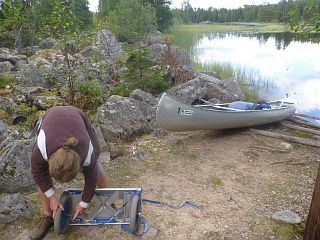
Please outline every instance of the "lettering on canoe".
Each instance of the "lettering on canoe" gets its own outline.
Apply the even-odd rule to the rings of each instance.
[[[191,116],[193,113],[193,111],[188,109],[184,109],[178,108],[178,114],[185,116]]]

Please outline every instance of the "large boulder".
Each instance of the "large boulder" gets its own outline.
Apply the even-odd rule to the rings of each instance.
[[[140,109],[138,103],[133,98],[124,97],[113,95],[108,99],[106,103],[99,108],[96,115],[96,124],[100,127],[103,137],[105,141],[117,142],[121,139],[123,140],[127,140],[135,136],[141,135],[145,133],[149,133],[151,130],[149,123]]]
[[[17,192],[23,190],[33,189],[34,183],[31,173],[30,160],[31,155],[32,147],[34,140],[15,140],[15,136],[9,135],[0,145],[0,187],[3,191],[10,192]]]
[[[20,193],[16,193],[14,194],[6,194],[0,195],[0,203],[1,201],[0,210],[0,223],[5,223],[14,221],[19,219],[23,219],[32,217],[33,209],[34,208],[31,202],[25,196]]]
[[[13,68],[14,67],[10,62],[6,61],[4,62],[0,62],[0,73],[6,72],[10,72]]]
[[[139,89],[137,89],[130,93],[129,97],[135,99],[140,109],[147,120],[149,122],[154,119],[155,119],[156,111],[156,106],[157,102],[155,98],[152,94],[145,92]]]
[[[64,83],[65,81],[63,68],[59,67],[54,67],[50,64],[46,64],[49,62],[44,59],[42,59],[38,58],[37,60],[32,63],[23,65],[19,73],[19,83],[24,86],[37,86],[45,88],[50,88],[54,87],[57,83]]]
[[[183,102],[187,104],[191,104],[200,97],[206,100],[212,99],[214,98],[219,100],[222,102],[230,102],[238,100],[238,98],[231,94],[225,89],[220,85],[222,85],[222,81],[214,77],[202,74],[201,73],[198,77],[187,82],[170,89],[167,92],[168,94],[176,97]]]
[[[232,79],[224,80],[222,81],[222,85],[228,92],[234,96],[239,100],[244,100],[245,98],[245,96],[238,82],[235,78],[230,78]]]

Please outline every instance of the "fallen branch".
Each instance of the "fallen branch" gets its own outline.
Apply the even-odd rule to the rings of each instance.
[[[316,120],[320,120],[320,117],[310,115],[304,114],[295,113],[295,114],[292,115],[294,116],[303,117]]]
[[[296,117],[291,117],[286,120],[303,125],[308,126],[315,128],[316,128],[320,129],[320,125],[319,124],[315,124],[305,121],[301,119],[301,120]]]
[[[316,135],[320,135],[320,131],[315,130],[303,127],[301,127],[291,124],[282,122],[281,124],[284,128],[285,127],[292,129],[301,131],[309,133]]]
[[[276,138],[286,141],[296,143],[320,148],[320,143],[317,141],[307,139],[291,136],[286,135],[272,132],[261,130],[255,129],[251,129],[248,131],[261,135]]]
[[[250,148],[255,148],[261,150],[272,151],[276,151],[282,153],[288,153],[288,151],[286,150],[274,148],[267,147],[255,146],[250,146]]]

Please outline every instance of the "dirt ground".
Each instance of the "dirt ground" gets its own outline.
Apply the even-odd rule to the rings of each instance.
[[[300,239],[307,218],[313,191],[319,161],[320,151],[314,148],[292,144],[293,150],[287,152],[279,150],[281,141],[265,137],[250,134],[242,130],[231,130],[227,131],[205,131],[186,133],[170,133],[167,137],[157,138],[150,136],[145,136],[133,143],[130,147],[131,155],[103,163],[108,174],[110,187],[142,187],[144,191],[144,198],[177,204],[189,199],[202,206],[201,210],[196,209],[189,206],[179,209],[175,209],[147,203],[143,203],[143,215],[148,221],[151,230],[140,239],[172,239],[176,240],[195,239],[203,240],[278,239]],[[62,236],[57,236],[52,229],[44,239],[137,239],[117,226],[93,226],[89,227],[72,227]],[[19,222],[0,226],[0,239],[28,239],[28,234],[36,216],[29,222]],[[303,219],[303,223],[295,226],[277,222],[271,219],[270,215],[281,210],[289,210],[296,213]]]

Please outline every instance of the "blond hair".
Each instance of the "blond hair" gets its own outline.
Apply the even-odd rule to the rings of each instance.
[[[64,146],[56,150],[50,157],[48,162],[49,164],[49,172],[51,176],[58,180],[62,182],[67,182],[71,180],[76,176],[80,169],[80,159],[81,161],[79,154],[75,151],[72,149],[78,144],[78,140],[74,137],[70,137],[64,145]]]

